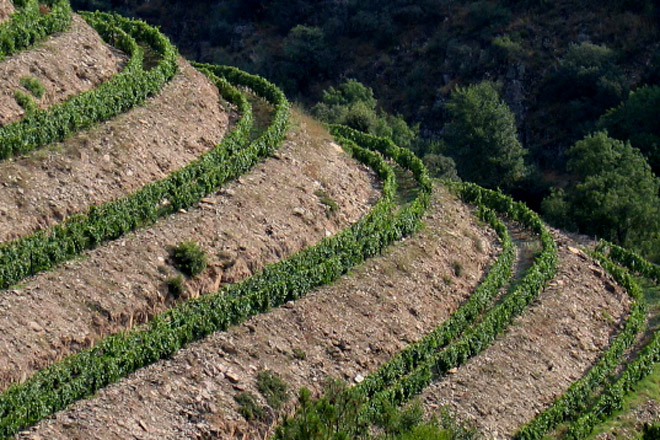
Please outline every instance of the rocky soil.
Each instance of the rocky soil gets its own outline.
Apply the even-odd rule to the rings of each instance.
[[[7,19],[15,10],[13,6],[13,3],[9,0],[0,0],[0,22],[1,22]]]
[[[127,59],[126,55],[104,43],[97,34],[81,17],[73,14],[70,30],[51,36],[31,49],[21,52],[0,62],[0,126],[18,120],[26,114],[16,101],[13,94],[17,90],[29,94],[28,90],[20,86],[20,79],[26,76],[37,78],[45,88],[45,93],[41,99],[34,98],[36,104],[41,108],[46,108],[63,101],[72,96],[97,87],[122,69]],[[2,2],[0,3],[0,18],[3,10]]]
[[[456,371],[426,389],[421,397],[429,413],[434,413],[439,406],[447,405],[462,419],[470,422],[489,438],[498,439],[509,438],[522,425],[546,408],[574,382],[582,376],[608,346],[611,339],[622,327],[628,311],[630,302],[626,292],[595,262],[578,249],[575,242],[556,232],[555,237],[559,246],[558,274],[522,316],[518,317],[508,331],[491,346]]]
[[[252,274],[261,268],[342,229],[362,216],[378,196],[370,172],[352,160],[325,137],[313,136],[305,123],[299,121],[299,126],[291,135],[276,157],[266,161],[253,171],[204,200],[198,207],[187,212],[180,212],[159,222],[153,227],[138,231],[87,253],[77,260],[65,264],[53,271],[35,276],[14,290],[4,292],[0,299],[0,388],[25,378],[46,365],[95,342],[105,335],[143,323],[151,316],[185,299],[218,290],[222,284],[235,282]],[[169,247],[188,240],[199,242],[208,256],[210,267],[198,277],[185,283],[187,292],[179,298],[171,297],[165,281],[176,274],[169,259]],[[337,203],[337,209],[330,214],[317,195],[321,191]]]
[[[0,162],[0,241],[10,240],[52,225],[75,213],[86,211],[90,206],[113,200],[138,189],[146,184],[163,178],[194,160],[220,142],[229,127],[228,112],[220,103],[218,91],[206,78],[182,59],[179,63],[180,71],[161,91],[158,95],[148,99],[145,104],[87,131],[81,132],[52,147],[34,152],[16,160]]]
[[[18,437],[22,438],[151,439],[264,438],[275,418],[272,409],[267,409],[268,419],[264,424],[247,423],[239,413],[234,397],[241,392],[250,391],[264,403],[256,388],[255,376],[265,368],[280,375],[290,387],[291,400],[285,410],[293,410],[295,390],[304,385],[318,393],[327,375],[355,383],[385,362],[394,354],[441,323],[467,298],[499,251],[494,233],[476,223],[467,208],[441,188],[437,188],[424,230],[373,259],[332,285],[321,288],[304,298],[254,318],[224,333],[218,333],[179,352],[170,360],[159,362],[100,392],[92,399],[77,404]],[[456,276],[455,265],[463,267],[461,275]]]

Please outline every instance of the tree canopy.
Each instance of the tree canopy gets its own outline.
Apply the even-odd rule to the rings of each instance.
[[[507,105],[500,97],[493,83],[483,82],[475,85],[456,88],[446,106],[449,120],[445,127],[445,137],[449,155],[455,159],[459,173],[462,178],[490,188],[510,188],[523,178],[527,172],[523,157],[527,154],[518,139],[516,131],[515,118]]]
[[[629,143],[609,137],[606,132],[602,131],[586,137],[577,143],[568,151],[569,159],[567,165],[568,171],[573,174],[574,180],[567,188],[554,191],[543,203],[543,210],[552,221],[558,225],[607,239],[621,245],[635,249],[654,259],[660,258],[660,198],[658,194],[660,187],[660,180],[656,177],[642,154]]]

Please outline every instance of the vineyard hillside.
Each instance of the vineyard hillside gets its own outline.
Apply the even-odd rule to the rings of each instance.
[[[616,429],[638,436],[659,416],[653,387],[660,355],[659,267],[625,248],[550,227],[532,209],[503,193],[468,182],[431,178],[425,162],[395,141],[338,124],[321,123],[269,80],[234,67],[187,61],[156,26],[108,12],[74,12],[67,0],[0,0],[0,313],[0,438],[33,439],[478,439],[588,438],[593,434],[616,436]],[[614,420],[626,420],[624,429],[610,427]]]

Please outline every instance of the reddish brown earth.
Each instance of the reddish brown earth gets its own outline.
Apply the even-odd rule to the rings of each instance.
[[[426,389],[421,397],[429,413],[434,413],[440,405],[447,405],[463,420],[469,421],[489,438],[509,438],[521,426],[547,407],[576,380],[582,377],[608,346],[611,339],[620,331],[627,316],[630,300],[626,292],[594,261],[576,248],[577,244],[556,232],[555,236],[559,246],[558,274],[532,304],[495,343],[456,371]]]
[[[437,188],[425,228],[413,237],[393,247],[382,256],[376,257],[332,285],[318,289],[304,298],[259,316],[225,333],[218,333],[179,352],[170,360],[157,363],[100,392],[92,399],[78,403],[18,437],[38,439],[127,439],[264,438],[273,420],[273,412],[269,409],[270,420],[263,425],[245,423],[233,398],[242,391],[253,392],[265,405],[256,388],[255,377],[262,369],[272,370],[283,377],[293,391],[304,385],[318,393],[326,376],[341,378],[352,382],[376,369],[409,343],[416,341],[447,318],[469,295],[499,251],[493,233],[475,222],[468,208],[451,196],[442,188]],[[458,277],[453,268],[458,264],[464,269]],[[286,410],[293,410],[293,397]]]
[[[105,335],[140,324],[155,313],[162,312],[177,302],[167,293],[166,280],[175,274],[168,257],[169,247],[183,241],[194,240],[202,246],[209,257],[210,267],[199,277],[186,283],[188,292],[180,300],[218,290],[221,284],[234,282],[250,275],[261,268],[342,229],[362,216],[377,196],[370,173],[331,144],[329,138],[312,135],[306,124],[300,123],[275,158],[270,159],[188,212],[180,212],[159,222],[153,227],[136,232],[87,253],[80,259],[65,264],[55,270],[29,279],[17,289],[5,292],[0,297],[0,389],[12,382],[23,379],[52,362],[93,343]],[[322,190],[337,203],[338,209],[329,216],[326,208],[315,193]]]
[[[0,0],[0,22],[5,21],[9,16],[15,12],[15,10],[13,4],[10,0]]]
[[[18,120],[25,116],[25,111],[17,103],[13,93],[18,90],[29,95],[28,90],[20,86],[20,79],[25,76],[36,77],[46,89],[42,99],[34,98],[36,104],[43,109],[63,101],[72,96],[97,87],[122,69],[127,58],[124,54],[104,43],[97,33],[80,17],[74,13],[70,29],[65,32],[54,34],[27,51],[22,51],[0,63],[0,126]],[[0,4],[0,18],[2,15],[2,4]]]
[[[218,91],[206,78],[181,58],[179,73],[163,87],[160,94],[148,99],[145,104],[115,118],[69,138],[62,143],[30,154],[16,160],[0,162],[0,210],[0,241],[12,239],[55,224],[72,214],[86,211],[90,206],[113,200],[136,190],[151,182],[159,180],[194,160],[220,142],[229,127],[228,112],[220,103]]]

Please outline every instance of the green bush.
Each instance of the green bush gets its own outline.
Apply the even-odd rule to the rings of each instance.
[[[38,109],[36,104],[31,96],[19,90],[15,90],[14,97],[19,106],[22,107],[27,115],[34,113]]]
[[[505,102],[501,100],[494,84],[486,81],[479,84],[456,88],[446,106],[449,118],[445,126],[445,138],[450,156],[455,160],[460,177],[489,188],[510,188],[525,177],[528,172],[523,158],[527,153],[518,139],[514,116]]]
[[[180,275],[173,277],[167,279],[166,284],[169,294],[173,296],[176,299],[180,298],[183,294],[185,290],[184,283],[184,278]]]
[[[598,128],[606,130],[611,137],[624,141],[629,140],[633,147],[637,148],[645,155],[655,174],[660,176],[660,125],[657,120],[657,113],[660,108],[660,86],[646,86],[638,89],[630,94],[627,100],[617,107],[609,110],[606,114],[601,117],[598,123]]]
[[[266,417],[266,413],[263,407],[259,405],[258,401],[254,395],[248,392],[243,392],[235,396],[235,400],[239,406],[239,412],[245,419],[249,421],[256,420],[263,421]]]
[[[207,261],[205,252],[196,242],[192,241],[180,242],[176,247],[172,247],[170,251],[170,255],[176,268],[188,277],[193,277],[201,273],[207,267]]]
[[[660,258],[660,179],[654,175],[644,157],[629,143],[610,138],[605,132],[597,132],[576,143],[568,152],[569,158],[567,169],[574,177],[573,182],[564,189],[556,190],[542,203],[543,211],[554,224],[567,228],[575,227],[581,232],[597,236],[644,253],[648,258]]]
[[[34,97],[38,99],[42,98],[45,92],[45,88],[43,84],[35,77],[25,76],[20,79],[21,86],[28,90]]]
[[[401,116],[389,114],[377,108],[377,103],[372,89],[353,79],[348,79],[336,88],[330,87],[323,92],[322,101],[316,104],[313,109],[313,115],[325,123],[346,125],[356,130],[392,139],[396,145],[407,148],[417,139],[419,129],[418,125],[410,127]]]
[[[288,388],[287,384],[276,373],[269,371],[261,371],[257,376],[257,385],[259,392],[263,395],[270,407],[277,411],[289,400],[289,396],[287,392]]]

